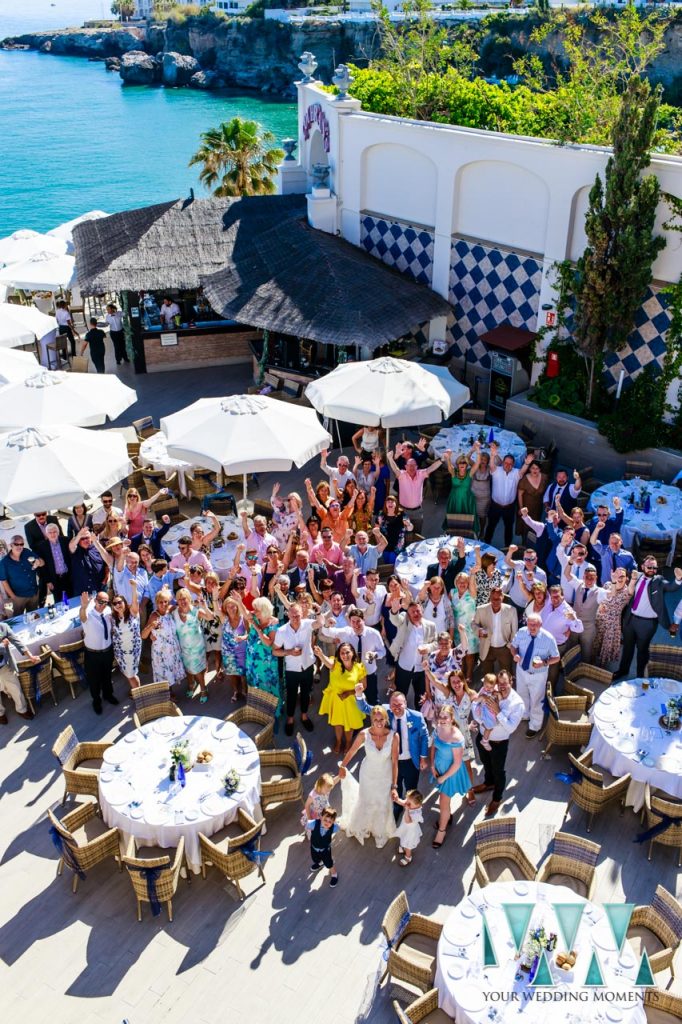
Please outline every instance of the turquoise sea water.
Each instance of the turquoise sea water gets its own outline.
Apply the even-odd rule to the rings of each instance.
[[[3,151],[0,174],[0,237],[26,226],[43,232],[90,209],[112,212],[185,196],[193,186],[198,195],[205,194],[197,179],[197,169],[187,167],[190,156],[198,148],[200,132],[235,115],[258,120],[280,140],[296,131],[296,106],[255,96],[236,96],[181,89],[122,87],[119,76],[105,71],[103,65],[78,58],[64,58],[30,52],[0,51],[0,110],[2,114]],[[54,8],[43,0],[0,0],[0,37],[31,30],[81,23],[84,17],[100,17],[109,5],[93,0],[58,3]]]

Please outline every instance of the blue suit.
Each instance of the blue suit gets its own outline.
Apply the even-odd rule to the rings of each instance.
[[[400,797],[404,798],[406,792],[412,789],[416,789],[418,785],[420,769],[420,759],[428,757],[429,743],[428,733],[423,715],[418,711],[407,709],[405,715],[407,723],[408,739],[410,758],[399,760],[398,767],[397,789]],[[363,698],[355,697],[358,707],[366,714],[371,714],[372,706]],[[389,726],[393,730],[397,719],[392,712],[389,705],[385,704],[384,709],[388,712]],[[394,803],[394,815],[397,823],[402,809],[400,805]]]

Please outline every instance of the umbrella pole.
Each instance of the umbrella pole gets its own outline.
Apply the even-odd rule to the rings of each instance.
[[[340,433],[339,423],[338,419],[335,420],[339,449],[342,450],[342,447]]]
[[[390,427],[386,427],[386,452],[388,453],[390,450]]]
[[[245,472],[243,475],[243,501],[245,508],[247,504],[247,475]]]

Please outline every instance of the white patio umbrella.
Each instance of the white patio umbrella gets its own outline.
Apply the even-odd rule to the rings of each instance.
[[[107,417],[115,419],[137,400],[136,392],[122,383],[114,374],[76,374],[59,371],[42,370],[22,381],[9,384],[0,389],[0,430],[30,426],[39,426],[57,424],[77,426],[96,426],[104,423]]]
[[[325,417],[368,426],[403,427],[436,423],[446,419],[469,400],[469,389],[454,379],[445,383],[433,367],[391,357],[383,357],[373,360],[345,363],[306,387],[306,396],[317,411]]]
[[[0,356],[0,386],[17,381],[21,381],[39,372],[40,366],[33,352],[7,349]]]
[[[331,437],[319,422],[314,410],[258,395],[239,395],[230,397],[201,399],[176,413],[161,419],[160,425],[168,440],[168,452],[171,456],[231,474],[243,474],[244,502],[246,502],[246,474],[250,472],[287,472],[295,465],[300,467],[330,445]]]
[[[75,260],[73,256],[56,254],[44,248],[20,262],[13,263],[0,270],[0,284],[10,285],[29,291],[49,291],[53,292],[69,287],[74,276]]]
[[[0,303],[0,348],[5,347],[9,348],[21,346],[33,343],[36,338],[41,338],[57,328],[57,323],[56,319],[43,313],[34,306],[25,306],[12,303]],[[0,373],[2,370],[2,360],[0,360]]]
[[[95,497],[128,475],[131,467],[123,434],[90,431],[72,426],[46,426],[39,428],[30,427],[0,434],[0,502],[10,508],[15,515],[72,505],[86,497]]]
[[[45,234],[41,234],[30,229],[21,229],[8,236],[3,237],[0,241],[0,265],[7,265],[26,260],[38,252],[43,251],[56,255],[67,253],[67,242],[62,238],[50,237]]]
[[[83,214],[54,228],[47,232],[47,235],[56,239],[65,241],[67,247],[65,251],[71,254],[74,252],[73,239],[73,228],[79,224],[88,221],[104,218],[110,215],[100,210],[94,210]]]

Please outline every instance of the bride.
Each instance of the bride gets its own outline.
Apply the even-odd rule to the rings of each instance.
[[[342,780],[342,819],[347,835],[355,837],[362,845],[369,836],[374,837],[377,848],[382,848],[388,840],[396,835],[391,790],[394,768],[397,763],[399,748],[399,736],[390,729],[387,711],[382,706],[378,705],[372,708],[369,727],[359,732],[341,764],[339,774]],[[360,767],[359,784],[345,769],[356,754],[364,746],[365,756]]]

